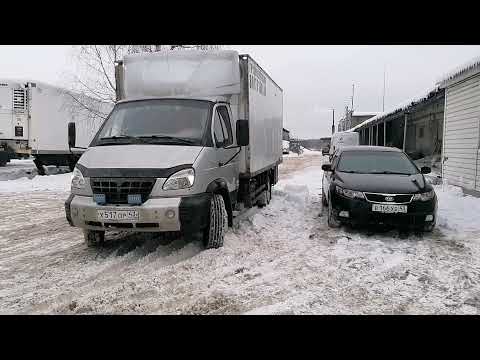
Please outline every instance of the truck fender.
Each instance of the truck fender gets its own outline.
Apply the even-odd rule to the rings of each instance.
[[[222,179],[216,179],[210,183],[207,187],[206,192],[209,193],[216,193],[221,195],[224,199],[225,204],[228,216],[228,222],[230,227],[233,226],[233,214],[232,203],[226,181]]]

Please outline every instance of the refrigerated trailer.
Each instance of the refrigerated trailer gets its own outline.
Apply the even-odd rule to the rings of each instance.
[[[265,206],[270,202],[272,187],[278,180],[278,166],[282,160],[283,91],[267,73],[248,55],[240,55],[234,51],[189,51],[167,51],[126,56],[116,69],[118,102],[84,154],[77,163],[72,181],[71,195],[65,204],[66,218],[72,226],[83,228],[87,245],[94,246],[103,243],[106,229],[132,231],[200,233],[207,248],[222,247],[226,227],[232,224],[234,215],[246,208]],[[73,135],[69,133],[70,143],[74,143]]]
[[[0,79],[0,166],[4,165],[13,158],[33,156],[40,175],[44,172],[43,165],[69,166],[72,168],[82,153],[81,147],[87,147],[113,105],[87,98],[61,88],[34,81],[12,80]],[[77,144],[79,148],[69,149],[66,137],[68,122],[75,122],[77,131]]]

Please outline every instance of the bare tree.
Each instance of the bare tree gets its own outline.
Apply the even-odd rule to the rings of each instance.
[[[104,109],[109,109],[116,101],[115,63],[123,58],[127,54],[147,52],[154,52],[162,50],[184,50],[188,49],[209,50],[219,50],[223,46],[217,45],[83,45],[74,47],[74,55],[77,66],[77,70],[69,81],[71,90],[65,92],[71,100],[69,105],[73,111],[89,111],[94,118],[105,118],[109,113]],[[110,107],[100,105],[103,103],[111,104]]]

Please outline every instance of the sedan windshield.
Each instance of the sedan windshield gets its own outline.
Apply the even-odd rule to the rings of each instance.
[[[338,164],[337,169],[340,172],[360,173],[371,174],[400,174],[411,175],[416,174],[419,172],[415,165],[411,162],[405,154],[400,152],[383,151],[365,151],[361,150],[356,152],[352,151],[347,151],[342,153]]]
[[[210,114],[211,104],[206,101],[178,99],[157,99],[127,102],[118,104],[112,112],[94,141],[94,145],[103,145],[133,143],[158,143],[192,145],[202,145],[205,132]]]

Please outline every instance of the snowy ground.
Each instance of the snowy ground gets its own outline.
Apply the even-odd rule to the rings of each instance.
[[[24,179],[19,179],[0,189],[0,220],[0,313],[115,313],[194,314],[427,314],[435,313],[478,314],[480,310],[480,230],[480,199],[464,196],[458,188],[436,186],[440,206],[438,228],[430,235],[401,237],[394,231],[371,235],[364,231],[328,229],[321,205],[321,170],[322,156],[286,157],[281,167],[281,182],[275,187],[271,205],[263,209],[253,209],[237,219],[235,227],[228,232],[223,249],[203,251],[198,240],[187,241],[179,239],[167,244],[160,237],[113,234],[105,247],[99,250],[87,249],[80,231],[67,225],[62,204],[68,195],[69,174],[33,178],[29,187]]]
[[[23,178],[31,179],[38,175],[37,170],[33,162],[33,159],[14,159],[1,168],[0,166],[0,182],[6,180],[14,180],[18,179]],[[51,175],[54,174],[64,173],[69,171],[68,167],[47,166],[46,169],[46,173]]]

